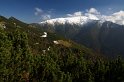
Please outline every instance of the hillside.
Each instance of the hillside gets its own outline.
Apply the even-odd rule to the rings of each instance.
[[[40,28],[50,32],[51,30],[53,33],[57,33],[57,34],[62,36],[66,38],[68,38],[80,44],[85,45],[85,46],[94,50],[99,53],[101,53],[109,57],[116,57],[118,55],[124,56],[124,50],[123,52],[124,46],[124,36],[123,38],[124,32],[124,25],[120,25],[109,21],[102,22],[98,20],[91,20],[93,21],[88,21],[88,22],[82,25],[80,24],[74,24],[68,23],[62,24],[58,22],[57,24],[57,22],[52,25],[49,23],[44,23],[44,24],[42,23]],[[49,29],[48,27],[49,25]]]
[[[55,33],[52,33],[48,31],[46,31],[47,33],[47,38],[46,36],[45,38],[41,36],[45,34],[44,33],[43,29],[36,27],[31,24],[27,24],[13,17],[11,17],[8,19],[3,17],[4,19],[0,21],[1,22],[5,22],[5,24],[6,28],[4,30],[9,33],[13,32],[14,30],[18,28],[21,32],[23,32],[27,33],[28,37],[28,41],[29,45],[32,50],[33,53],[36,54],[42,54],[43,52],[43,50],[47,50],[49,47],[54,48],[58,51],[61,49],[70,49],[74,51],[74,53],[76,49],[78,51],[77,54],[82,53],[84,52],[87,57],[89,56],[89,57],[93,56],[96,57],[101,55],[97,55],[99,54],[94,52],[94,51],[83,46],[81,46],[78,44],[68,39],[66,39],[62,36]],[[53,42],[56,41],[60,41],[60,44],[57,45]],[[71,46],[66,46],[69,44]]]
[[[124,61],[119,56],[117,59],[113,60],[108,60],[104,58],[99,54],[88,48],[82,45],[82,46],[74,42],[55,33],[52,33],[48,31],[44,31],[39,28],[33,26],[22,22],[14,18],[12,22],[10,19],[7,19],[3,17],[4,19],[0,20],[0,63],[1,61],[0,68],[0,81],[3,82],[78,82],[122,82],[124,81],[123,76],[124,78]]]

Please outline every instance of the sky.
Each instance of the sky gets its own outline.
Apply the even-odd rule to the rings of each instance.
[[[34,23],[39,22],[44,20],[53,19],[51,18],[65,17],[70,14],[77,12],[84,12],[84,13],[91,8],[95,8],[96,9],[101,13],[107,15],[111,14],[115,12],[122,11],[120,10],[124,11],[124,0],[0,0],[0,15],[4,16],[8,18],[12,16],[18,19],[27,23]]]

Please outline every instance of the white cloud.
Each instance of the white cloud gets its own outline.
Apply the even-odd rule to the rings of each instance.
[[[41,16],[42,18],[42,20],[47,20],[51,19],[51,15],[49,15],[46,14]]]
[[[67,14],[67,17],[65,18],[56,18],[54,21],[54,19],[49,22],[55,21],[56,22],[60,22],[64,24],[65,22],[74,23],[82,23],[82,25],[84,21],[85,22],[89,20],[100,20],[101,22],[108,21],[112,22],[117,24],[124,25],[124,11],[120,10],[122,11],[116,12],[114,13],[109,15],[105,15],[101,14],[98,10],[94,8],[91,8],[84,13],[80,11],[72,13],[73,14]],[[51,18],[51,15],[46,13],[42,15],[41,16],[43,20],[47,20]]]
[[[35,10],[34,14],[35,16],[39,16],[42,20],[46,20],[51,19],[51,15],[50,14],[52,13],[53,9],[48,11],[45,11],[40,8],[36,7]]]
[[[81,16],[82,14],[82,12],[80,10],[79,12],[75,12],[74,15],[77,16]]]
[[[124,11],[121,10],[121,11],[115,13],[112,15],[116,15],[114,16],[118,15],[123,17],[124,15]]]
[[[109,8],[107,9],[111,11],[112,9],[113,8]]]
[[[93,18],[93,15],[100,15],[100,11],[99,13],[95,8],[90,8],[89,10],[85,10],[88,12],[84,14],[86,15],[90,15],[91,17],[91,14]],[[72,13],[74,14],[68,14],[66,15],[71,17],[74,16],[83,16],[83,12],[79,11],[77,12]]]
[[[85,16],[92,20],[99,20],[99,16],[97,15],[92,14],[88,13],[86,13]]]
[[[107,21],[111,21],[111,22],[119,24],[124,25],[124,11],[120,11],[118,12],[111,14],[113,15],[108,16],[104,16],[104,17]]]
[[[37,16],[42,14],[43,12],[43,10],[37,7],[35,9],[35,15]]]
[[[83,15],[81,11],[77,11],[79,12],[75,12],[72,14],[68,14],[66,15],[70,17],[75,16],[82,16]]]
[[[67,14],[67,16],[72,17],[70,16],[74,16],[71,14]]]
[[[93,14],[100,14],[100,12],[99,12],[94,8],[89,8],[91,9],[87,10],[88,13]]]
[[[56,9],[49,9],[47,12],[50,14],[56,11],[54,10]]]
[[[43,10],[39,8],[35,8],[36,11],[39,12],[43,12]]]
[[[75,12],[72,14],[67,14],[67,16],[72,17],[79,16],[90,19],[91,20],[99,20],[103,22],[106,21],[108,21],[122,25],[124,25],[124,11],[121,10],[121,11],[113,13],[113,14],[106,16],[108,15],[102,15],[98,10],[94,8],[90,8],[90,9],[85,11],[87,12],[83,14],[81,11],[77,12]],[[110,10],[112,10],[112,8],[107,8]]]

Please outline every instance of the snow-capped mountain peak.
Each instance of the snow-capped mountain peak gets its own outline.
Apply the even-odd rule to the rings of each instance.
[[[71,17],[61,18],[57,18],[48,20],[41,22],[41,24],[46,23],[53,24],[58,23],[63,24],[67,23],[72,24],[81,24],[81,25],[89,21],[90,20],[100,20],[98,18],[92,15],[89,15],[89,17],[85,16],[77,16]]]
[[[98,20],[102,23],[106,21],[109,21],[120,25],[124,25],[124,11],[120,11],[112,14],[108,16],[104,15],[101,15],[100,12],[98,12],[95,8],[91,8],[91,9],[86,12],[87,13],[82,14],[82,12],[76,12],[73,14],[68,14],[67,13],[68,17],[62,18],[57,18],[44,21],[40,22],[40,24],[42,24],[46,23],[54,25],[55,23],[66,24],[64,23],[74,24],[78,24],[82,25],[92,20]]]

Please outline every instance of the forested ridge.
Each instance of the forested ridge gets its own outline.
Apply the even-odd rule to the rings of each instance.
[[[52,49],[44,54],[33,54],[29,46],[28,42],[28,38],[26,33],[21,31],[18,28],[13,31],[9,33],[5,31],[2,29],[0,29],[0,81],[3,82],[123,82],[124,80],[124,61],[119,57],[116,59],[112,60],[108,60],[100,58],[98,58],[94,60],[89,58],[90,59],[88,59],[84,57],[85,53],[81,53],[76,55],[70,48],[63,49],[63,54],[60,53],[56,51],[56,48],[50,48]]]

